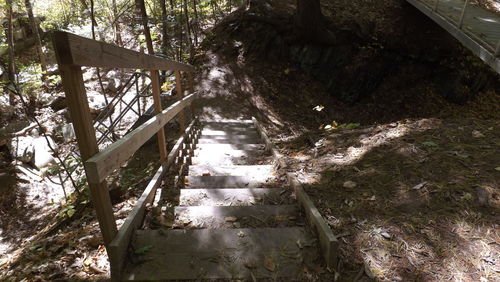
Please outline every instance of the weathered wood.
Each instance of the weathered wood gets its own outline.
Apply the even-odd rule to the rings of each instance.
[[[86,171],[89,183],[101,183],[113,170],[117,168],[127,160],[150,138],[161,129],[164,125],[175,117],[185,106],[190,104],[197,94],[194,93],[173,104],[159,114],[153,117],[137,128],[116,142],[110,145],[104,150],[95,155],[85,162]]]
[[[174,162],[178,153],[182,146],[185,136],[190,133],[193,128],[196,120],[193,120],[186,130],[184,135],[180,137],[170,152],[166,160],[157,171],[149,183],[133,209],[128,216],[114,239],[109,245],[108,249],[111,265],[111,273],[114,280],[119,280],[122,273],[123,266],[131,237],[134,231],[137,230],[142,223],[145,213],[145,208],[148,203],[151,203],[155,196],[157,190],[160,185],[164,175],[167,172]]]
[[[172,70],[194,72],[194,67],[189,65],[150,55],[145,54],[103,42],[97,41],[61,31],[55,31],[53,35],[56,51],[59,55],[58,64],[64,64],[80,66],[100,67],[121,68],[130,68],[135,69],[140,68],[154,70]]]
[[[82,161],[86,161],[98,152],[98,147],[87,100],[87,97],[84,85],[81,67],[65,65],[60,63],[59,67],[62,78],[63,86],[66,94],[67,102],[81,155]],[[108,245],[116,234],[117,229],[107,186],[105,181],[100,181],[89,184],[92,202],[96,211],[98,220],[105,244]],[[58,62],[60,57],[56,52]],[[88,178],[90,173],[86,172]]]
[[[270,151],[273,155],[279,166],[279,168],[284,168],[286,167],[286,163],[285,163],[281,154],[275,147],[273,143],[272,143],[264,129],[260,124],[255,118],[256,117],[252,117],[252,121],[260,135],[262,139],[266,145],[266,149]]]
[[[188,93],[194,93],[194,77],[192,72],[187,72],[188,91]],[[190,107],[190,111],[191,119],[194,118],[195,114],[195,110],[194,103],[192,103]]]
[[[177,98],[179,101],[184,98],[183,97],[184,93],[183,94],[182,79],[180,71],[176,71],[175,73],[176,83],[176,92]],[[179,129],[180,133],[184,132],[185,128],[185,112],[183,111],[181,111],[178,117],[179,125]]]
[[[305,211],[305,213],[309,223],[317,233],[320,241],[320,247],[327,265],[328,269],[336,270],[338,259],[338,241],[314,204],[307,194],[303,189],[301,184],[296,179],[292,173],[288,172],[287,174],[288,182],[292,187],[296,195],[297,199]],[[277,151],[272,142],[271,142],[264,129],[257,120],[253,116],[252,120],[269,150],[271,151],[282,169],[286,168],[286,164],[282,158],[284,157]]]
[[[458,26],[459,29],[462,29],[464,19],[468,4],[469,4],[469,0],[465,0],[464,4],[460,17],[459,21],[457,26]]]
[[[159,72],[156,70],[151,70],[150,72],[153,98],[155,113],[157,114],[161,113],[162,109],[161,100],[161,96],[160,98],[161,93],[159,79]],[[157,133],[157,137],[160,155],[160,162],[164,162],[166,160],[167,156],[166,142],[165,139],[164,127],[161,127]]]
[[[292,173],[288,172],[287,174],[288,182],[293,188],[296,195],[297,199],[304,209],[308,222],[318,234],[321,249],[324,258],[329,269],[338,271],[337,267],[338,261],[338,243],[337,239],[320,213],[308,195],[303,189],[302,186]]]

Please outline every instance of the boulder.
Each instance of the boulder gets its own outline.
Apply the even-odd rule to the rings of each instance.
[[[50,103],[50,106],[54,112],[56,112],[63,109],[67,108],[67,101],[65,96],[60,96],[56,98]]]
[[[8,148],[12,157],[13,158],[25,163],[29,163],[32,159],[34,154],[34,148],[33,146],[34,138],[30,136],[22,136],[11,139],[9,143],[7,143]]]
[[[33,156],[31,163],[37,168],[39,169],[43,168],[47,166],[55,161],[54,157],[52,156],[52,152],[50,148],[47,143],[47,140],[43,137],[38,137],[33,140],[33,145],[34,149]],[[47,137],[51,144],[52,148],[56,149],[56,145],[51,137]]]
[[[62,134],[65,142],[68,142],[74,140],[76,137],[74,129],[72,124],[71,123],[69,124],[64,124],[61,128]]]

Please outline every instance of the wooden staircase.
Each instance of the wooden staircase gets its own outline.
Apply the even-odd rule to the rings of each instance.
[[[318,258],[319,254],[318,245],[314,235],[305,226],[304,218],[297,203],[291,196],[291,189],[285,188],[278,178],[272,164],[273,158],[261,138],[261,134],[252,121],[211,121],[202,123],[198,141],[188,161],[187,176],[180,179],[179,202],[174,211],[174,229],[137,230],[131,244],[133,249],[132,257],[128,260],[122,280],[172,280],[195,279],[234,279],[297,278],[303,270],[303,266]]]

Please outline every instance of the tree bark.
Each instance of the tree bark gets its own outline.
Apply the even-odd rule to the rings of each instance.
[[[321,11],[320,0],[297,0],[297,9],[295,17],[295,26],[296,34],[299,39],[310,42],[319,42],[324,41],[324,37],[330,36],[329,35],[325,27],[325,22],[324,17]]]
[[[167,55],[169,42],[168,31],[167,17],[166,0],[159,0],[160,4],[162,19],[162,44],[161,48],[164,55]]]
[[[147,14],[144,0],[136,0],[136,7],[137,13],[141,18],[142,23],[144,30],[144,34],[145,36],[147,49],[149,54],[154,55],[154,51],[150,30],[148,24],[148,18]]]
[[[7,20],[7,28],[6,33],[7,37],[8,49],[9,56],[8,57],[8,66],[7,71],[9,83],[7,84],[15,84],[15,62],[14,46],[13,23],[12,0],[6,0]],[[15,101],[15,93],[6,84],[6,91],[9,95],[9,104],[14,107]]]
[[[192,28],[190,24],[187,2],[186,0],[183,0],[183,5],[185,17],[186,30],[187,34],[187,39],[189,48],[190,60],[194,57],[194,49],[192,35]]]
[[[120,45],[118,46],[123,46],[123,43],[121,35],[121,29],[119,21],[120,14],[119,16],[117,7],[116,3],[116,0],[112,0],[112,7],[113,19],[112,23],[114,30],[114,40],[115,44]]]
[[[38,26],[35,20],[33,13],[32,4],[31,6],[30,0],[25,0],[25,4],[27,11],[32,31],[36,40],[37,46],[37,50],[39,57],[40,62],[42,71],[42,80],[44,80],[46,71],[46,61],[44,53],[43,54],[42,43],[41,38],[39,32]]]

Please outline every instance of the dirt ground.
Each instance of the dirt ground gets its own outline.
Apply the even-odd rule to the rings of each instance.
[[[440,94],[436,85],[447,77],[436,71],[463,67],[468,76],[474,78],[486,68],[424,17],[395,0],[375,1],[351,1],[322,1],[325,15],[332,17],[337,25],[352,26],[352,18],[359,18],[360,14],[369,15],[367,25],[360,21],[359,26],[372,26],[378,38],[386,39],[383,44],[401,52],[398,44],[410,46],[401,53],[419,54],[428,59],[411,58],[398,65],[397,70],[384,78],[377,89],[356,103],[348,106],[331,96],[322,84],[288,61],[268,61],[257,58],[246,51],[242,37],[251,37],[256,35],[239,31],[240,37],[233,37],[227,30],[231,22],[224,23],[207,35],[208,39],[199,50],[195,63],[199,68],[197,89],[205,92],[199,102],[205,117],[248,118],[254,116],[264,123],[272,138],[286,158],[289,170],[297,174],[339,240],[341,263],[337,269],[339,281],[387,280],[392,281],[500,281],[500,245],[499,230],[500,186],[500,93],[491,85],[475,92],[465,86],[466,102],[460,104],[452,103]],[[99,280],[110,278],[107,258],[92,210],[85,205],[77,217],[55,234],[30,241],[0,260],[0,280]],[[404,23],[396,14],[406,15],[420,25],[421,37],[397,43],[390,39],[409,34]],[[119,198],[114,205],[116,214],[121,224],[137,195],[131,192],[128,197]],[[436,57],[448,52],[458,55],[436,63]],[[283,14],[292,10],[287,1],[277,1],[283,8]],[[320,279],[313,273],[307,273],[311,280]],[[315,270],[318,274],[327,271],[323,266]]]

